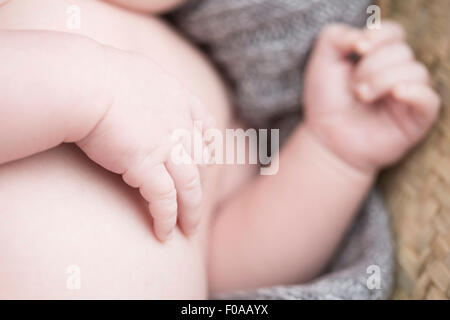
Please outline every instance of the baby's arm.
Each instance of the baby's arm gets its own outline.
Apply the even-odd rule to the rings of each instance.
[[[108,104],[104,57],[99,45],[95,42],[83,37],[56,32],[12,31],[0,31],[0,82],[0,164],[17,159],[51,148],[63,142],[74,142],[87,135],[105,112]]]
[[[260,176],[237,192],[235,197],[217,216],[212,234],[210,257],[210,266],[212,289],[213,293],[281,284],[292,284],[308,280],[320,272],[341,239],[374,178],[374,174],[359,172],[338,159],[318,142],[306,127],[301,127],[282,150],[280,155],[279,172],[271,176]]]
[[[305,86],[305,120],[281,152],[278,175],[258,177],[243,189],[219,212],[214,225],[210,254],[211,285],[213,293],[281,284],[293,284],[308,280],[319,274],[338,245],[373,181],[378,170],[395,162],[423,137],[435,119],[439,109],[439,98],[430,87],[426,68],[415,60],[411,50],[404,42],[401,27],[386,22],[378,31],[362,31],[343,26],[329,27],[319,39],[308,67]],[[348,57],[356,51],[362,58],[356,63]]]
[[[176,79],[151,60],[141,55],[104,46],[86,38],[65,33],[36,31],[0,31],[0,70],[0,164],[27,156],[53,147],[64,142],[74,142],[94,161],[108,170],[121,175],[127,184],[140,190],[143,197],[147,200],[156,237],[164,242],[170,237],[178,221],[183,231],[188,235],[193,233],[200,220],[202,194],[199,171],[195,163],[178,164],[173,162],[171,155],[172,147],[180,143],[172,139],[171,132],[176,129],[194,130],[194,121],[207,122],[206,112],[201,102]]]

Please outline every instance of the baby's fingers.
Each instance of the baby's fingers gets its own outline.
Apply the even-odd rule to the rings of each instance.
[[[202,189],[199,171],[197,166],[189,156],[185,150],[185,159],[189,159],[191,161],[181,163],[173,161],[171,157],[167,162],[167,168],[173,179],[177,190],[179,206],[179,223],[182,230],[188,235],[193,234],[197,228],[200,221],[201,215]],[[180,144],[178,147],[183,148]]]
[[[412,109],[416,122],[426,131],[433,123],[435,121],[438,114],[441,103],[440,98],[436,92],[432,90],[429,86],[421,84],[401,84],[392,89],[392,95],[395,100],[408,106]]]
[[[401,83],[418,83],[429,84],[429,75],[427,69],[421,64],[417,62],[412,62],[392,67],[383,69],[368,77],[357,82],[355,89],[356,94],[361,101],[367,103],[372,103],[377,100],[388,94],[393,87]]]
[[[124,181],[131,186],[139,188],[141,194],[148,203],[150,213],[153,219],[153,226],[156,237],[163,242],[171,238],[177,222],[177,195],[174,183],[164,164],[162,163],[155,165],[150,161],[148,161],[149,157],[143,161],[139,168],[128,172],[123,177]]]
[[[405,43],[401,42],[397,42],[386,46],[378,50],[363,57],[356,67],[355,74],[355,78],[359,80],[363,80],[369,78],[373,75],[377,73],[381,70],[391,68],[397,66],[395,65],[403,64],[414,61],[414,54],[411,48]]]

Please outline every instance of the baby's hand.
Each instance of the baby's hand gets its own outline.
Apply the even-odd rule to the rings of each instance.
[[[181,228],[187,234],[194,232],[199,222],[201,209],[202,192],[198,166],[193,162],[178,164],[171,157],[172,149],[177,142],[172,140],[173,131],[179,129],[193,131],[196,127],[193,121],[207,122],[205,110],[199,100],[179,83],[175,78],[151,61],[133,54],[115,59],[119,53],[115,52],[110,57],[110,70],[120,70],[111,72],[107,76],[111,81],[110,90],[116,92],[106,113],[91,133],[77,144],[92,160],[111,171],[122,175],[125,182],[132,187],[139,188],[141,194],[148,202],[153,221],[155,234],[162,241],[169,239],[177,222],[177,212]],[[193,155],[185,147],[186,155]]]
[[[384,23],[380,30],[360,30],[341,25],[329,26],[320,36],[307,71],[305,93],[306,125],[317,138],[338,157],[357,169],[375,172],[378,168],[392,164],[403,156],[410,148],[421,140],[432,125],[439,111],[440,101],[438,96],[431,88],[427,69],[415,59],[412,51],[404,41],[403,29],[395,23]]]

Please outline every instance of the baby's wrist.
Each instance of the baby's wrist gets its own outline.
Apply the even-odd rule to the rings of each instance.
[[[308,140],[310,145],[320,154],[323,159],[331,164],[339,170],[345,175],[360,180],[374,180],[378,172],[378,168],[374,167],[370,165],[366,165],[352,161],[351,160],[335,151],[321,134],[318,133],[305,123],[300,129],[304,138]]]
[[[79,142],[89,137],[99,125],[103,121],[116,100],[119,93],[124,90],[121,84],[128,75],[126,71],[127,69],[126,63],[129,58],[127,52],[111,47],[98,44],[99,54],[100,60],[98,64],[97,77],[96,98],[96,102],[91,105],[91,112],[88,120],[91,124],[89,132],[85,133],[83,137]]]
[[[62,38],[71,45],[67,51],[74,56],[79,57],[81,62],[72,68],[77,71],[71,72],[76,75],[80,74],[76,79],[76,83],[71,83],[72,90],[76,108],[70,108],[66,115],[69,119],[67,121],[65,138],[64,142],[79,142],[89,135],[96,127],[99,122],[103,119],[114,98],[115,92],[111,69],[112,64],[109,58],[108,51],[113,49],[102,45],[94,40],[81,36],[68,35],[68,39]]]

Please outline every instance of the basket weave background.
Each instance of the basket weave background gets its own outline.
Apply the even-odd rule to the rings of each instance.
[[[382,177],[380,182],[388,207],[392,214],[393,226],[397,244],[397,286],[394,299],[450,299],[450,114],[449,110],[450,104],[450,0],[380,0],[383,16],[394,19],[404,25],[408,34],[408,41],[413,47],[419,60],[423,61],[429,68],[433,76],[434,86],[442,97],[443,104],[439,122],[424,143],[411,153],[409,157],[398,166],[386,172]]]

